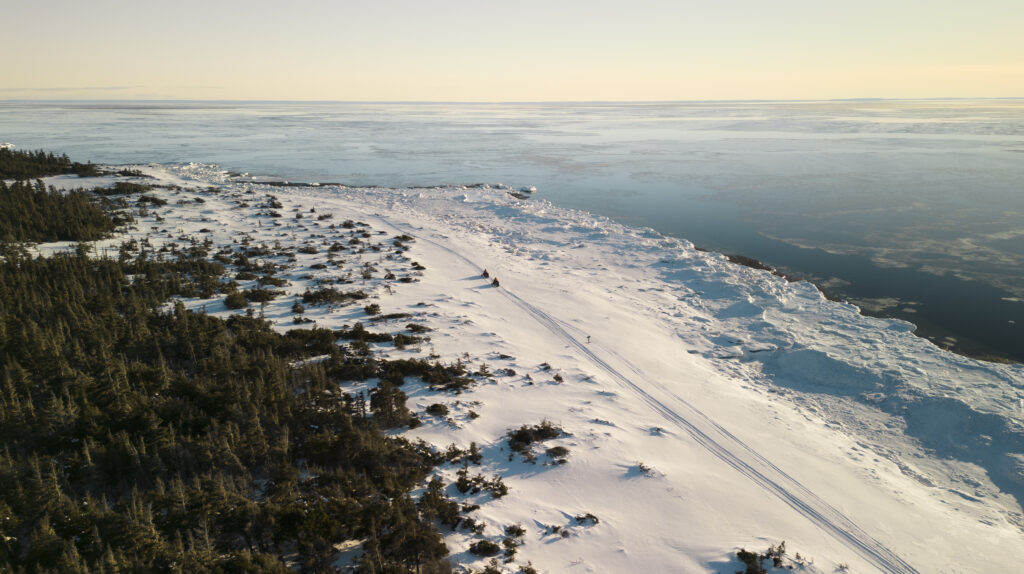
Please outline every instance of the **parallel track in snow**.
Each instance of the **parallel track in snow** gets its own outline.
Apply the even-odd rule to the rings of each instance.
[[[579,340],[564,327],[562,322],[503,287],[497,291],[551,333],[573,348],[667,421],[685,432],[710,453],[748,479],[776,497],[876,567],[879,571],[894,574],[917,574],[916,569],[838,510],[742,441],[683,398],[670,392],[671,399],[678,407],[670,406],[653,396],[633,379],[625,375],[592,350],[591,346]],[[665,388],[652,382],[641,370],[613,351],[605,349],[607,353],[629,368],[635,378],[652,387]],[[428,238],[419,237],[462,261],[472,269],[478,271],[481,267],[461,253],[443,244]],[[388,222],[397,229],[412,234],[418,230]]]
[[[686,411],[686,416],[654,397],[638,384],[602,359],[585,344],[571,335],[556,319],[511,292],[503,291],[505,296],[533,317],[547,329],[580,352],[595,365],[631,392],[666,420],[688,433],[695,441],[720,460],[777,497],[782,501],[852,549],[883,572],[898,573],[917,573],[916,569],[862,529],[850,519],[725,429],[686,400],[673,394],[672,398]],[[638,369],[619,357],[638,377],[647,378]]]

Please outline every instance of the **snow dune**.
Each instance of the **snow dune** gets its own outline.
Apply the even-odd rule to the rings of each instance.
[[[162,183],[181,186],[183,191],[157,190],[172,200],[163,222],[143,221],[132,234],[156,243],[193,235],[225,243],[249,233],[256,242],[331,240],[326,225],[283,217],[278,227],[258,226],[252,212],[238,208],[233,198],[275,196],[289,209],[367,222],[374,229],[416,237],[409,256],[427,268],[417,282],[369,289],[385,312],[411,312],[432,329],[430,343],[418,349],[385,349],[392,357],[438,355],[447,362],[463,356],[516,374],[496,377],[459,396],[406,385],[410,408],[419,413],[432,403],[445,403],[453,414],[446,420],[421,414],[425,424],[404,434],[439,445],[478,443],[485,454],[483,473],[502,475],[511,492],[498,500],[468,497],[482,506],[474,515],[493,539],[509,524],[521,524],[527,530],[515,561],[545,572],[733,572],[741,568],[733,553],[740,547],[761,551],[780,540],[807,559],[797,568],[810,572],[1006,572],[1024,560],[1024,448],[1022,366],[983,363],[945,352],[912,334],[911,324],[861,316],[853,306],[826,300],[814,287],[729,263],[720,255],[698,251],[690,243],[492,188],[358,189],[328,186],[283,188],[235,180],[211,165],[179,166],[140,166]],[[506,431],[546,419],[559,424],[565,434],[543,445],[568,448],[568,463],[556,464],[542,454],[533,465],[508,450]],[[446,537],[454,561],[480,570],[486,562],[468,552],[472,535],[459,530]],[[364,318],[357,309],[310,312],[318,325],[336,328]],[[287,300],[264,311],[282,329],[293,328]],[[231,313],[217,300],[186,301],[217,315]],[[286,291],[301,294],[310,279],[296,273]],[[484,267],[501,281],[498,289],[479,276]],[[201,195],[206,203],[174,202],[192,194]],[[448,483],[456,480],[454,467],[439,471]],[[587,512],[600,519],[592,523],[573,519]]]

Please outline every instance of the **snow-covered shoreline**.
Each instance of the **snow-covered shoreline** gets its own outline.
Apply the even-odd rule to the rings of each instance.
[[[794,283],[695,249],[691,243],[487,187],[419,189],[284,187],[234,180],[213,165],[132,166],[155,178],[140,181],[178,187],[152,190],[170,204],[141,219],[129,236],[155,246],[194,238],[227,245],[247,234],[253,243],[329,244],[337,233],[327,225],[349,219],[367,222],[372,228],[416,238],[409,255],[427,269],[414,283],[370,284],[371,297],[387,312],[415,312],[432,330],[430,343],[417,349],[384,349],[394,357],[434,354],[451,361],[466,353],[513,372],[458,396],[423,388],[405,390],[416,413],[435,402],[449,406],[450,420],[424,418],[425,424],[404,434],[436,444],[482,445],[486,474],[501,474],[511,493],[482,504],[477,516],[491,534],[517,522],[527,530],[518,557],[547,572],[734,571],[736,547],[758,550],[785,539],[790,550],[815,560],[805,571],[831,572],[843,563],[855,571],[984,572],[1004,570],[1024,559],[1024,428],[1022,424],[1024,366],[983,363],[949,353],[912,334],[910,324],[861,316],[854,306],[828,301],[809,283]],[[507,430],[544,419],[556,422],[566,433],[548,445],[569,448],[567,464],[531,464],[510,456],[504,438]],[[359,308],[310,311],[317,326],[335,328],[365,318]],[[273,193],[286,215],[270,225],[238,202],[256,202]],[[471,537],[459,531],[446,537],[455,562],[481,568],[485,562],[466,551]],[[293,328],[289,296],[262,309],[281,329]],[[310,273],[294,271],[284,292],[298,294],[331,270]],[[232,313],[219,298],[186,301],[187,306],[223,316]],[[502,282],[496,289],[478,275],[484,267]],[[83,186],[78,178],[50,178],[53,185]],[[293,214],[333,215],[333,221],[295,218]],[[578,524],[572,518],[590,512],[601,521]],[[442,471],[447,483],[456,480],[454,468]],[[552,525],[571,535],[553,535]],[[109,249],[127,238],[108,240]]]

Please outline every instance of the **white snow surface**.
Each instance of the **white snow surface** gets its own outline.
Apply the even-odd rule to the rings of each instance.
[[[431,330],[429,343],[405,349],[381,348],[390,357],[422,357],[434,352],[446,363],[468,354],[472,364],[516,371],[516,375],[484,378],[470,391],[457,396],[408,382],[403,388],[424,425],[400,433],[438,446],[480,444],[485,462],[470,471],[501,475],[511,491],[501,499],[447,493],[482,507],[471,514],[486,526],[482,536],[499,543],[505,526],[519,523],[527,531],[509,573],[530,561],[540,572],[734,572],[742,568],[733,555],[739,547],[760,551],[779,541],[806,559],[795,569],[813,572],[1009,572],[1024,561],[1024,431],[1022,421],[1024,368],[986,363],[951,354],[912,334],[912,324],[861,316],[853,305],[827,301],[815,287],[730,263],[719,254],[697,251],[691,243],[535,199],[521,200],[497,188],[365,189],[338,187],[276,187],[254,182],[235,182],[213,165],[190,165],[132,166],[177,189],[154,189],[171,204],[140,220],[129,235],[156,245],[191,237],[227,244],[248,234],[254,243],[331,244],[345,231],[327,227],[347,219],[366,222],[385,239],[405,233],[414,237],[408,257],[427,268],[413,283],[368,282],[363,287],[386,312],[408,312]],[[536,464],[510,455],[505,433],[545,418],[565,431],[539,448]],[[488,562],[467,551],[479,536],[459,529],[445,538],[457,568],[482,569]],[[307,310],[317,326],[334,328],[368,319],[360,307]],[[271,193],[284,205],[276,227],[237,204],[240,199],[256,204]],[[294,328],[288,296],[268,305],[264,315],[282,329]],[[184,302],[218,316],[230,314],[219,298]],[[311,282],[308,273],[295,271],[285,292],[300,295]],[[555,445],[569,448],[568,463],[555,465],[542,451]],[[446,420],[423,412],[433,402],[452,409]],[[453,483],[458,466],[442,466],[436,474]],[[84,180],[51,177],[50,183],[80,187]],[[479,275],[484,268],[501,280],[497,289]],[[594,524],[573,519],[588,512],[600,519]],[[325,256],[298,255],[299,267]],[[101,252],[126,239],[121,236],[98,246]],[[318,222],[309,209],[334,218]],[[294,208],[310,216],[295,220]]]

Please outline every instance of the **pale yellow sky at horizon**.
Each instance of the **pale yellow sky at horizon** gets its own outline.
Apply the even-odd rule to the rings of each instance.
[[[587,1],[492,3],[463,0],[357,2],[298,0],[287,5],[264,1],[183,0],[172,3],[55,0],[45,3],[22,2],[5,7],[5,49],[0,51],[0,99],[138,99],[376,101],[613,101],[880,98],[957,98],[1024,97],[1024,2],[997,0],[967,2],[868,0],[845,4],[805,0],[692,2],[683,0]]]

